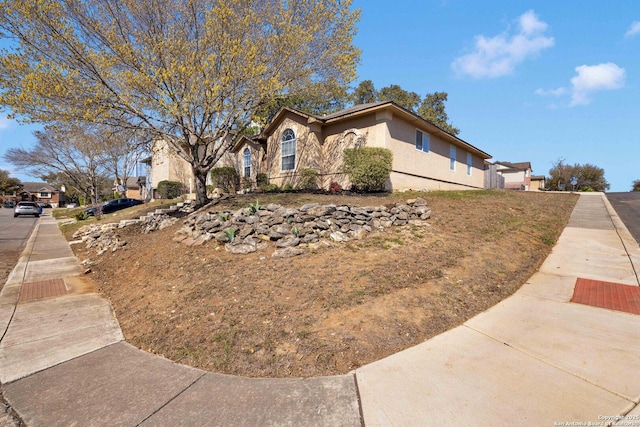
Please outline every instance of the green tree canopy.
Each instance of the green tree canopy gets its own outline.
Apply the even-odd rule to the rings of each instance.
[[[354,89],[349,96],[349,100],[355,104],[361,104],[382,101],[392,101],[401,106],[421,116],[426,120],[453,135],[457,135],[460,131],[449,122],[448,116],[445,110],[445,103],[448,98],[448,94],[444,92],[427,93],[423,99],[417,93],[404,90],[398,85],[393,84],[377,91],[371,80],[364,80]]]
[[[22,187],[21,181],[17,178],[11,177],[8,171],[0,169],[0,194],[8,194],[13,193],[19,191]]]
[[[571,182],[571,178],[576,178],[577,182],[575,189],[577,191],[606,191],[610,188],[610,184],[606,181],[603,169],[591,164],[578,164],[570,165],[566,164],[564,159],[560,159],[553,163],[552,167],[549,171],[550,178],[547,181],[547,185],[550,190],[557,191],[570,191],[574,188]]]
[[[299,96],[304,99],[333,98],[353,80],[360,52],[352,43],[359,11],[351,11],[351,0],[159,0],[151,1],[129,0],[0,0],[0,32],[15,43],[11,51],[3,51],[0,57],[0,103],[21,119],[34,122],[100,123],[115,127],[144,130],[153,138],[164,139],[176,153],[191,164],[195,176],[197,203],[206,203],[206,178],[209,171],[231,147],[257,114],[278,97]]]
[[[640,179],[636,180],[634,180],[632,184],[632,190],[630,191],[636,192],[640,191]]]

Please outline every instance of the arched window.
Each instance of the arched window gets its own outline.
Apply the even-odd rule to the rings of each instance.
[[[296,138],[294,132],[290,129],[286,129],[283,134],[282,138],[281,155],[281,171],[290,171],[295,169],[296,157]]]
[[[243,153],[243,161],[244,165],[243,170],[244,171],[243,175],[246,179],[251,177],[251,156],[250,149],[246,148]]]

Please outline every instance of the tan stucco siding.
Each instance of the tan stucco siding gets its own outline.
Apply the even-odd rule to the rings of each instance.
[[[260,144],[252,142],[247,142],[238,146],[235,152],[229,152],[225,157],[223,163],[224,166],[231,166],[235,168],[241,180],[245,178],[244,173],[245,164],[244,159],[244,153],[247,148],[250,152],[250,179],[252,187],[255,187],[258,174],[265,172],[264,167],[266,166],[262,160],[264,156],[264,149]]]
[[[468,151],[461,147],[456,146],[456,161],[454,170],[450,170],[450,151],[451,143],[443,140],[432,133],[429,138],[430,144],[428,153],[415,148],[416,131],[419,130],[429,133],[425,128],[419,129],[414,125],[401,120],[394,120],[389,122],[390,136],[387,147],[394,152],[393,165],[394,173],[391,178],[393,190],[408,189],[427,189],[484,188],[484,160],[476,155],[471,154],[472,167],[470,176],[467,170],[467,157]]]
[[[191,166],[183,159],[173,152],[165,141],[156,141],[152,149],[153,153],[152,158],[152,170],[151,183],[153,189],[157,189],[159,182],[166,180],[180,182],[184,185],[187,192],[193,187],[193,174]]]
[[[378,123],[374,114],[370,114],[348,122],[342,122],[326,126],[324,130],[324,144],[322,145],[323,165],[321,170],[322,178],[322,186],[328,188],[331,182],[336,182],[344,188],[349,188],[351,184],[346,174],[343,173],[343,151],[347,148],[355,148],[356,146],[379,147],[384,147],[388,135],[386,124],[382,122]]]
[[[297,185],[299,181],[298,173],[302,169],[310,168],[320,171],[322,168],[322,153],[319,139],[321,136],[318,131],[312,131],[313,126],[309,126],[305,119],[299,117],[293,114],[288,114],[276,128],[271,136],[269,136],[267,144],[268,150],[266,157],[266,169],[270,183],[282,186],[288,184]],[[282,140],[282,136],[286,129],[290,129],[294,132],[296,139],[296,146],[295,169],[288,171],[282,171],[282,158],[281,154]]]

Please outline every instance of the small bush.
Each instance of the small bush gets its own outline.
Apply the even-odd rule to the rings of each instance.
[[[344,172],[347,173],[352,183],[354,190],[367,192],[380,191],[384,190],[385,183],[388,179],[392,169],[392,162],[393,156],[391,151],[385,148],[373,147],[362,147],[354,149],[345,149],[343,162],[344,166]]]
[[[75,214],[75,216],[74,216],[76,220],[81,221],[86,220],[88,217],[88,215],[83,212],[78,212],[80,213]]]
[[[182,193],[183,188],[183,184],[179,182],[175,181],[163,180],[158,183],[158,188],[157,190],[161,198],[167,199],[171,199],[179,197]]]
[[[300,169],[300,187],[304,190],[311,191],[317,189],[318,170],[313,169]]]
[[[294,190],[294,186],[290,183],[286,183],[282,188],[282,191],[292,191]]]
[[[213,186],[221,189],[227,193],[234,193],[236,189],[239,184],[240,180],[236,170],[232,167],[220,167],[218,168],[213,168],[211,171],[211,175]]]
[[[268,178],[266,174],[264,173],[258,173],[256,177],[256,184],[258,188],[263,189],[268,185]]]
[[[268,184],[264,187],[264,191],[267,192],[276,192],[280,191],[280,187],[278,185],[274,184]]]
[[[329,190],[330,193],[338,193],[342,192],[342,188],[339,183],[338,183],[334,181],[330,183]]]

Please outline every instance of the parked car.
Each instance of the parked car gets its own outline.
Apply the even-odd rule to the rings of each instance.
[[[7,200],[3,202],[4,208],[15,208],[16,202],[12,200]]]
[[[52,208],[52,205],[50,203],[42,202],[37,202],[38,205],[42,208]]]
[[[101,207],[97,206],[85,209],[84,213],[87,215],[95,215],[95,214],[99,208],[103,214],[106,214],[134,206],[143,204],[142,200],[127,198],[121,198],[119,199],[114,199],[104,203]]]
[[[33,215],[38,218],[42,212],[42,208],[38,206],[38,204],[34,202],[30,202],[22,201],[17,204],[14,209],[14,217],[18,217],[20,215]]]

